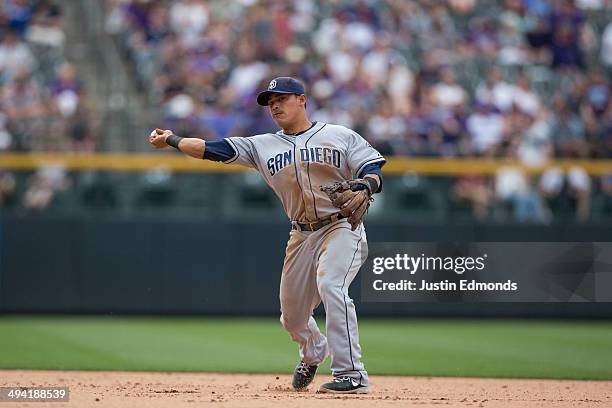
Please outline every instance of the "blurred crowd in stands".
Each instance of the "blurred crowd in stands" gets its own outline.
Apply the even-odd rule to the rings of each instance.
[[[152,106],[161,106],[160,126],[173,129],[178,134],[212,140],[235,135],[250,135],[277,130],[267,111],[254,103],[255,95],[273,76],[290,75],[303,79],[307,86],[311,119],[347,125],[360,133],[385,155],[514,159],[528,166],[540,166],[558,158],[612,158],[612,5],[609,0],[132,0],[102,0],[106,10],[105,27],[125,53],[139,87]],[[64,31],[61,3],[48,0],[0,0],[0,150],[37,151],[94,150],[97,143],[84,99],[84,90],[73,67],[63,59]],[[570,206],[579,220],[587,220],[591,212],[593,193],[603,194],[612,209],[612,176],[592,177],[579,165],[566,171],[554,168],[535,178],[513,167],[501,168],[495,176],[458,177],[448,193],[457,204],[468,206],[477,219],[489,219],[493,208],[506,207],[514,220],[549,223],[558,208]],[[42,179],[60,185],[55,169]]]
[[[92,132],[93,122],[87,111],[83,90],[73,66],[66,60],[64,50],[66,39],[61,3],[49,0],[1,0],[0,5],[0,152],[81,152],[94,151],[96,142]],[[67,180],[65,170],[59,168],[42,168],[28,179],[22,199],[23,208],[44,209],[50,202],[57,191],[65,188]],[[0,205],[5,206],[16,200],[17,183],[14,174],[0,171]]]
[[[542,165],[555,158],[612,158],[612,113],[610,75],[612,64],[612,6],[605,0],[385,0],[327,1],[317,0],[221,1],[107,0],[107,30],[118,37],[134,62],[142,90],[163,110],[164,126],[182,134],[209,139],[255,134],[276,130],[267,113],[254,103],[254,96],[273,76],[290,75],[304,79],[308,89],[308,106],[312,119],[342,124],[357,130],[385,155],[513,158],[527,165]],[[555,168],[536,180],[514,169],[502,169],[493,179],[485,177],[459,178],[453,189],[453,198],[468,201],[477,217],[484,219],[495,200],[511,206],[517,220],[547,222],[551,217],[549,209],[561,194],[575,202],[576,216],[582,220],[587,218],[592,180],[580,166],[565,173]]]
[[[309,86],[309,108],[314,119],[345,124],[367,137],[383,154],[441,156],[497,156],[516,155],[526,163],[542,163],[550,157],[612,157],[612,117],[609,70],[612,66],[612,22],[608,23],[612,10],[603,0],[525,0],[479,1],[474,0],[294,1],[218,1],[108,0],[107,30],[120,36],[131,53],[144,89],[163,107],[167,126],[210,140],[237,134],[255,134],[275,129],[266,114],[252,102],[257,91],[266,86],[271,77],[290,74],[303,79]]]
[[[83,90],[72,65],[66,61],[64,54],[65,36],[61,3],[48,0],[2,0],[0,4],[0,151],[92,151],[96,148],[89,129],[90,124],[83,97]]]

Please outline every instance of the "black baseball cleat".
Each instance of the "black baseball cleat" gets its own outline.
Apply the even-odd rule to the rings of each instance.
[[[316,365],[308,365],[302,361],[297,365],[294,371],[293,379],[292,384],[295,390],[302,390],[306,388],[313,380],[317,370],[318,366]]]
[[[324,384],[320,387],[318,392],[323,393],[333,393],[356,394],[367,394],[369,391],[369,387],[361,385],[359,382],[354,379],[347,376],[339,376],[341,377],[336,377],[330,382]]]

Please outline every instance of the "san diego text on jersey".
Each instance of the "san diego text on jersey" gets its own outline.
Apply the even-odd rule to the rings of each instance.
[[[341,155],[339,150],[332,148],[315,146],[317,147],[303,148],[299,149],[300,159],[303,162],[311,162],[331,165],[337,168],[341,168]],[[267,166],[271,176],[273,176],[279,171],[286,166],[292,164],[292,150],[287,150],[287,151],[279,153],[267,160]]]

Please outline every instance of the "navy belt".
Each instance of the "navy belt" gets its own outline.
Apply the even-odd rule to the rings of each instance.
[[[297,230],[304,231],[316,231],[327,225],[328,225],[338,220],[346,218],[346,217],[339,213],[336,213],[326,218],[306,223],[300,223],[296,221],[292,221],[292,229]]]

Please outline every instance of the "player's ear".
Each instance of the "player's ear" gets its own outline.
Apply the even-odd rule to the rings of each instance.
[[[307,99],[306,95],[302,94],[301,95],[297,95],[298,101],[299,99],[300,104],[304,105],[305,108],[306,106]]]

